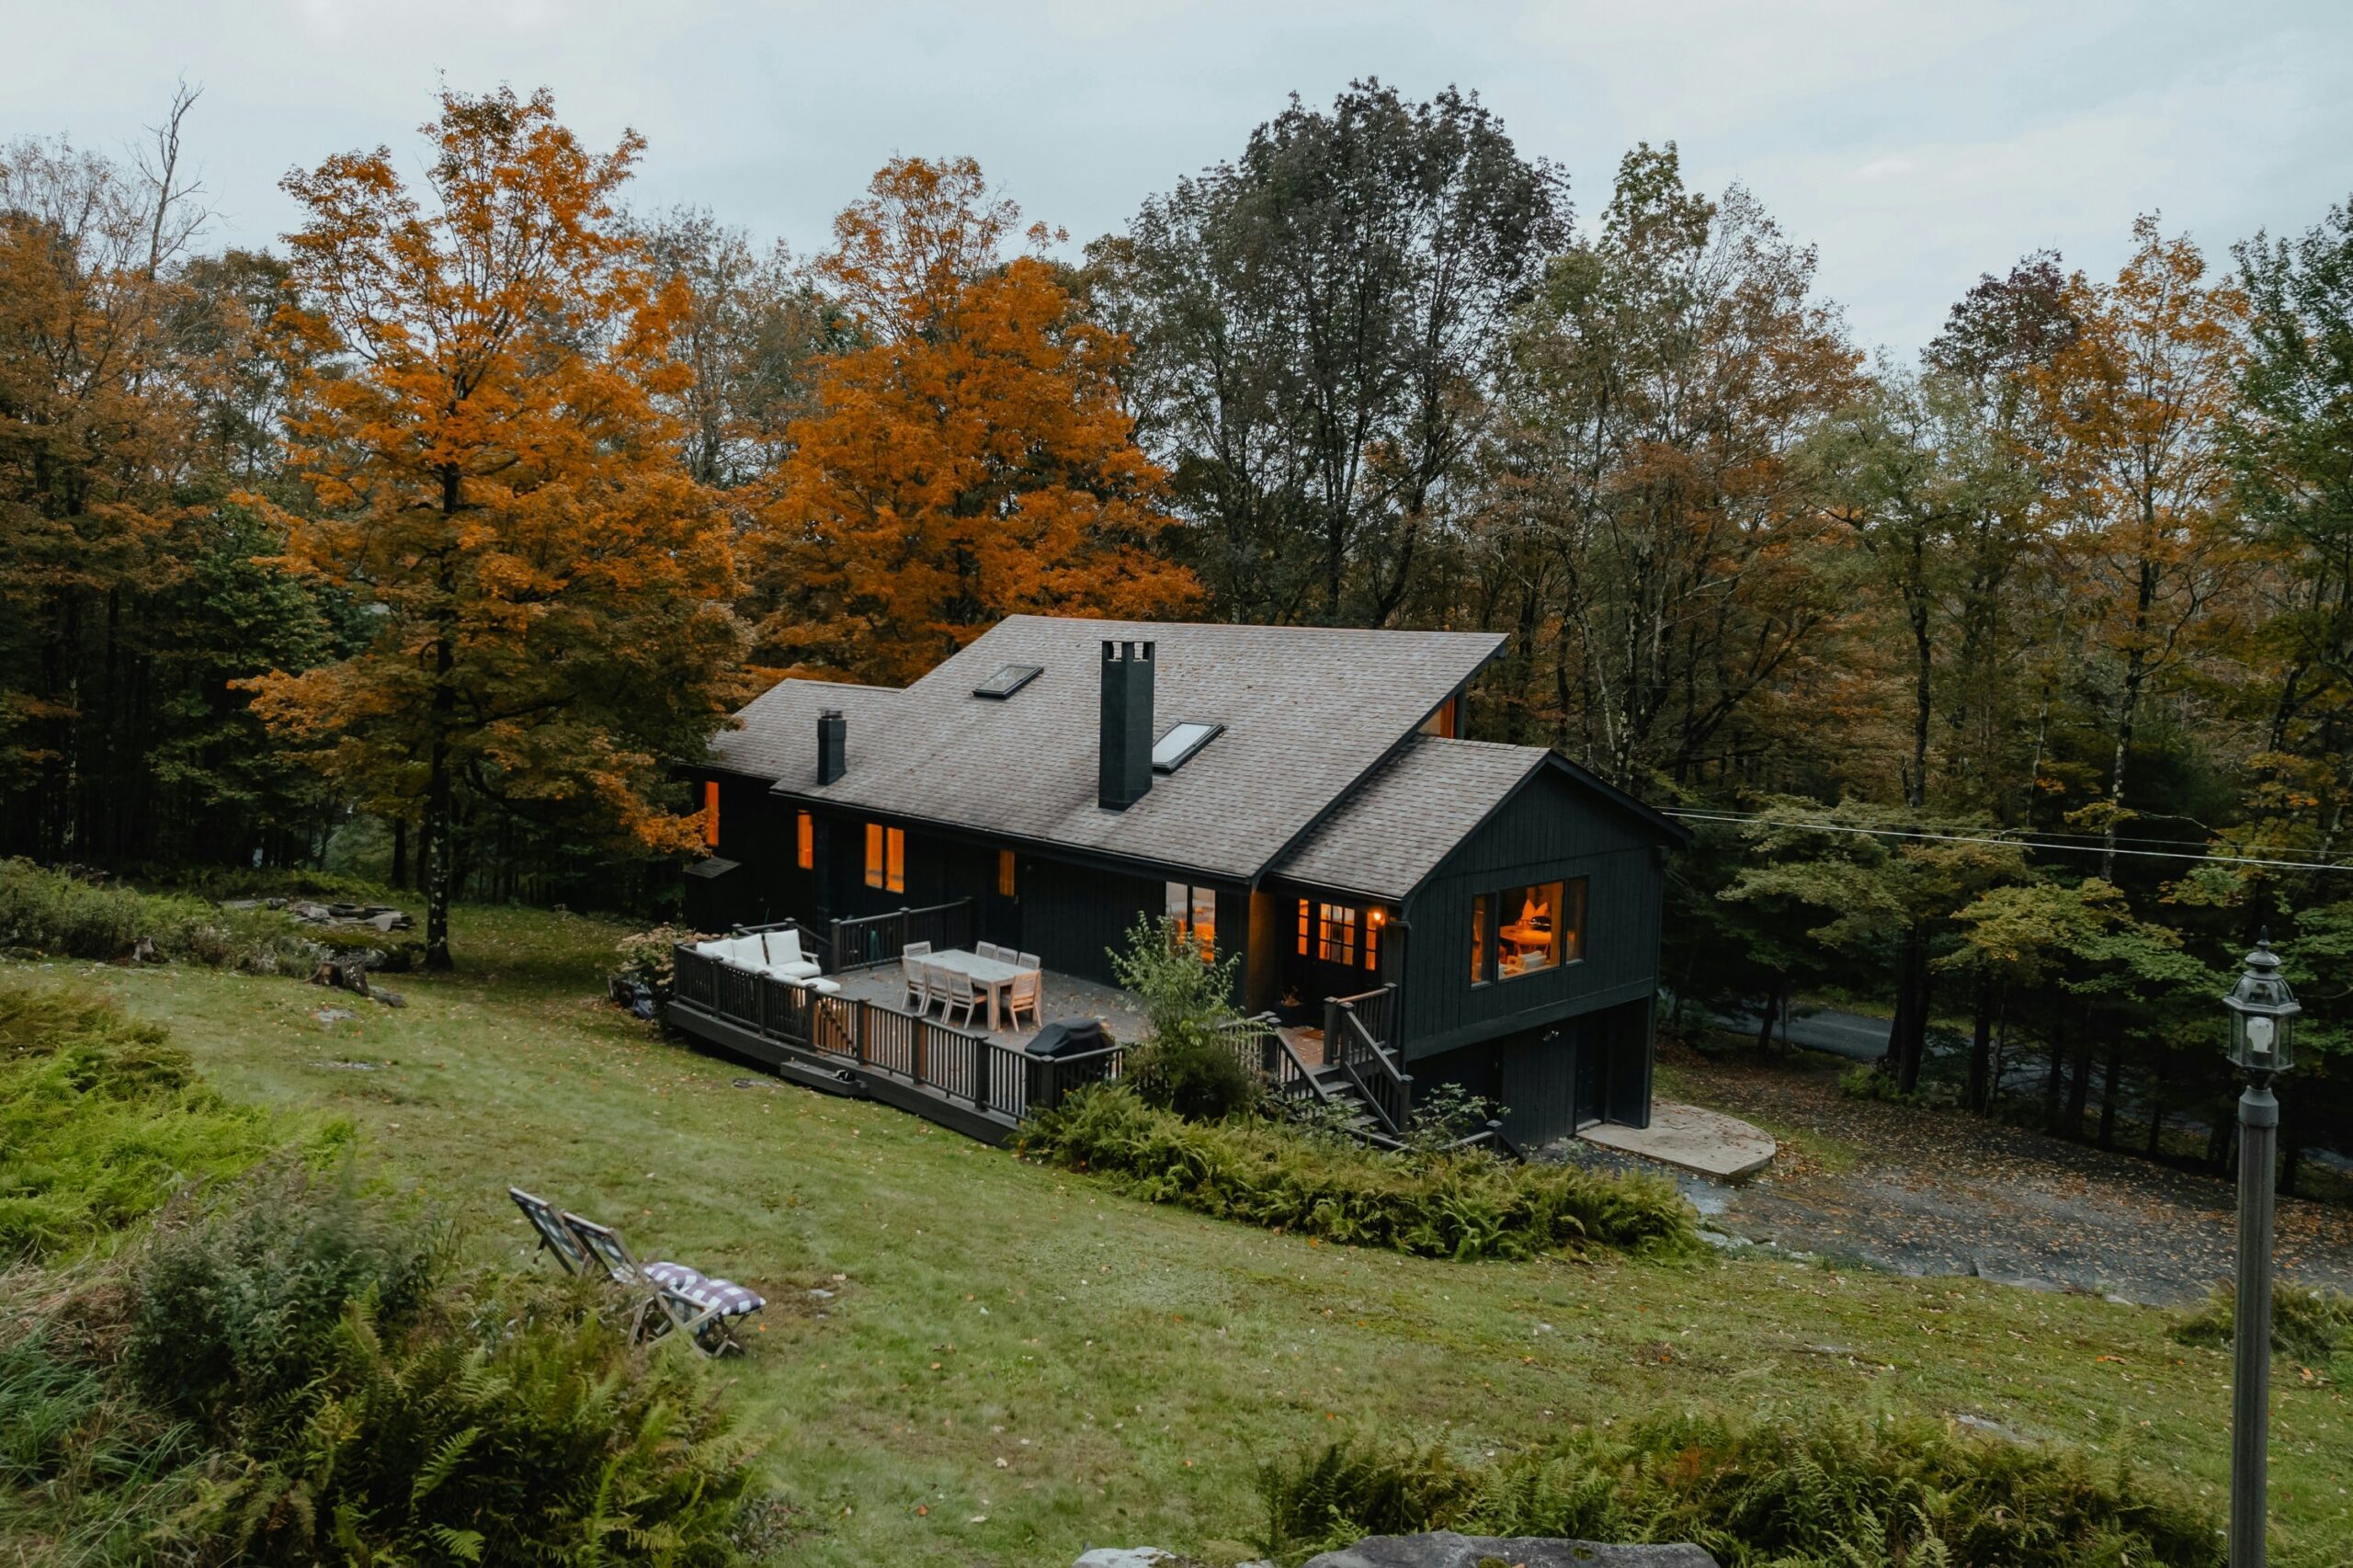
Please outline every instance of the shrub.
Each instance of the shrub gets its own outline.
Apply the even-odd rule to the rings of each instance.
[[[369,1196],[357,1183],[272,1170],[243,1185],[225,1206],[162,1228],[140,1254],[89,1267],[12,1341],[0,1337],[0,1541],[40,1540],[55,1557],[202,1563],[638,1562],[694,1565],[733,1562],[753,1482],[717,1381],[679,1346],[639,1346],[602,1313],[605,1293],[582,1280],[486,1272],[454,1278],[444,1228]]]
[[[282,1140],[284,1132],[260,1109],[232,1105],[197,1079],[188,1058],[158,1026],[131,1020],[105,998],[63,989],[0,984],[0,1258],[51,1256],[104,1240],[157,1208],[182,1187],[245,1171]],[[349,1130],[336,1123],[316,1136],[322,1147],[342,1141]]]
[[[1302,1134],[1279,1122],[1252,1118],[1204,1125],[1145,1104],[1122,1084],[1088,1088],[1032,1120],[1023,1136],[1023,1152],[1066,1166],[1103,1173],[1125,1192],[1157,1202],[1352,1244],[1452,1258],[1523,1257],[1564,1247],[1590,1246],[1665,1253],[1689,1252],[1698,1244],[1688,1208],[1669,1182],[1645,1176],[1611,1176],[1563,1165],[1506,1164],[1483,1152],[1392,1154]]]
[[[2340,1351],[2353,1351],[2353,1297],[2331,1291],[2274,1281],[2271,1352],[2312,1363],[2325,1362]],[[2167,1332],[2176,1342],[2194,1346],[2227,1349],[2234,1341],[2236,1296],[2229,1285],[2221,1285],[2200,1307],[2178,1320]]]
[[[1918,1095],[1907,1096],[1898,1089],[1895,1077],[1877,1062],[1859,1064],[1842,1073],[1837,1080],[1841,1091],[1849,1097],[1880,1102],[1903,1104],[1918,1102]]]
[[[621,961],[619,972],[647,986],[658,999],[670,995],[675,978],[675,949],[678,944],[708,939],[684,927],[665,924],[625,937],[615,946]]]
[[[362,1303],[376,1332],[401,1332],[415,1322],[429,1299],[447,1254],[445,1230],[381,1203],[361,1204],[348,1164],[331,1177],[284,1165],[256,1173],[234,1205],[199,1222],[165,1226],[153,1237],[139,1265],[123,1365],[146,1398],[178,1415],[208,1425],[265,1408],[317,1376],[348,1304]],[[235,1435],[214,1425],[214,1437]]]
[[[1128,1052],[1123,1069],[1135,1093],[1147,1104],[1191,1121],[1217,1121],[1256,1107],[1263,1085],[1224,1039],[1181,1038],[1174,1040],[1154,1040]]]
[[[2154,1489],[2121,1461],[2097,1470],[2074,1450],[2031,1448],[1919,1419],[1749,1423],[1701,1415],[1656,1418],[1611,1433],[1586,1429],[1491,1464],[1462,1465],[1439,1449],[1370,1449],[1341,1444],[1261,1471],[1268,1554],[1286,1563],[1370,1534],[1452,1529],[1473,1535],[1574,1537],[1631,1542],[1696,1541],[1729,1568],[1875,1568],[1906,1562],[2012,1568],[2073,1568],[2081,1563],[2161,1562],[2178,1568],[2203,1568],[2222,1561],[2216,1521],[2184,1497]]]
[[[183,894],[140,892],[123,885],[93,883],[17,858],[0,861],[0,949],[15,949],[101,961],[128,959],[140,937],[150,939],[161,958],[220,967],[233,965],[265,973],[294,969],[307,973],[314,949],[284,915],[266,909],[224,910],[206,901]]]
[[[1259,1079],[1235,1051],[1255,1049],[1251,1026],[1245,1025],[1230,999],[1237,983],[1238,957],[1211,964],[1169,924],[1141,915],[1127,936],[1125,948],[1110,953],[1116,979],[1142,1000],[1149,1031],[1148,1039],[1128,1054],[1126,1069],[1136,1090],[1148,1104],[1194,1120],[1217,1120],[1256,1106],[1262,1091]]]

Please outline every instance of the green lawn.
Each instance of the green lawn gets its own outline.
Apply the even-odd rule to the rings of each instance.
[[[1956,1280],[1916,1281],[1763,1260],[1453,1265],[1315,1244],[1137,1203],[877,1106],[820,1096],[669,1042],[595,1000],[618,928],[575,916],[465,909],[456,925],[461,975],[393,978],[411,1006],[393,1011],[293,983],[178,968],[135,971],[57,963],[163,1021],[227,1093],[351,1117],[373,1150],[472,1221],[477,1245],[528,1256],[528,1233],[502,1193],[511,1181],[620,1226],[642,1256],[672,1256],[761,1288],[773,1302],[749,1358],[727,1367],[780,1488],[801,1512],[793,1562],[1064,1563],[1086,1544],[1155,1543],[1238,1557],[1260,1523],[1253,1473],[1261,1460],[1348,1433],[1442,1438],[1474,1455],[1556,1427],[1690,1405],[1763,1415],[1813,1405],[1977,1415],[2018,1433],[2135,1457],[2219,1506],[2226,1489],[2227,1358],[2172,1345],[2154,1312]],[[2304,1385],[2283,1365],[2273,1441],[2279,1562],[2301,1568],[2353,1562],[2353,1420],[2342,1385]],[[330,1005],[361,1011],[330,1026],[313,1015]]]

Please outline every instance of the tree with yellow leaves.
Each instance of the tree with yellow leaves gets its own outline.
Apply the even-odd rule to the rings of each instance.
[[[2135,222],[2136,250],[2112,284],[2072,277],[2065,305],[2081,326],[2074,340],[2028,373],[2058,483],[2063,552],[2077,574],[2079,602],[2092,621],[2092,653],[2111,673],[2108,726],[2113,748],[2104,801],[2078,818],[2103,834],[2102,878],[2111,881],[2135,728],[2152,687],[2188,657],[2200,624],[2234,581],[2242,558],[2232,527],[2234,501],[2224,438],[2245,354],[2246,298],[2231,281],[2207,282],[2205,260],[2189,239],[2164,237],[2154,216]]]
[[[817,264],[817,275],[855,320],[862,344],[821,362],[813,413],[793,424],[756,539],[762,649],[800,671],[891,683],[910,680],[1011,612],[1142,616],[1181,614],[1199,599],[1196,580],[1151,548],[1172,522],[1160,508],[1164,474],[1139,451],[1116,379],[1129,354],[1125,340],[1086,319],[1054,267],[1036,254],[1000,258],[1019,218],[1013,202],[991,198],[977,163],[905,158],[889,164],[835,223],[835,247]],[[1032,249],[1051,236],[1032,226]]]
[[[428,964],[449,965],[449,909],[460,877],[460,830],[470,822],[550,824],[651,850],[690,848],[696,823],[663,806],[663,761],[696,751],[727,710],[726,673],[739,646],[729,540],[708,496],[675,462],[676,431],[656,404],[685,378],[669,352],[676,299],[658,293],[614,201],[642,144],[631,132],[610,153],[592,154],[558,120],[550,97],[443,92],[422,192],[407,187],[388,148],[341,154],[283,181],[308,218],[289,238],[294,300],[284,314],[296,352],[289,428],[321,516],[287,517],[289,562],[357,598],[376,631],[357,655],[301,675],[276,673],[257,680],[257,706],[279,734],[308,744],[359,800],[421,823]]]

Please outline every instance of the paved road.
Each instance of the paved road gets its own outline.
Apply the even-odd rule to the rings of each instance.
[[[1794,1013],[1775,1029],[1775,1037],[1799,1047],[1863,1062],[1874,1062],[1885,1055],[1892,1025],[1888,1019],[1829,1009]],[[1721,1027],[1754,1039],[1761,1018],[1754,1010],[1712,1015]]]

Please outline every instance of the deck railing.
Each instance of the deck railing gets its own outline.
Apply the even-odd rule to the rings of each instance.
[[[1084,1085],[1116,1078],[1123,1066],[1125,1048],[1117,1046],[1064,1058],[1040,1057],[987,1037],[861,998],[822,994],[778,978],[748,971],[680,946],[674,950],[673,998],[760,1037],[819,1060],[915,1085],[943,1100],[1016,1122],[1060,1103],[1064,1095]]]
[[[928,941],[935,950],[972,947],[975,937],[976,905],[972,899],[936,905],[901,909],[881,915],[834,920],[831,926],[830,971],[837,973],[898,962],[906,945]]]
[[[1394,1010],[1395,987],[1388,986],[1358,996],[1327,998],[1325,1008],[1325,1056],[1328,1063],[1338,1068],[1358,1092],[1374,1116],[1392,1135],[1403,1135],[1410,1118],[1412,1077],[1402,1070],[1386,1042],[1386,1031]]]

